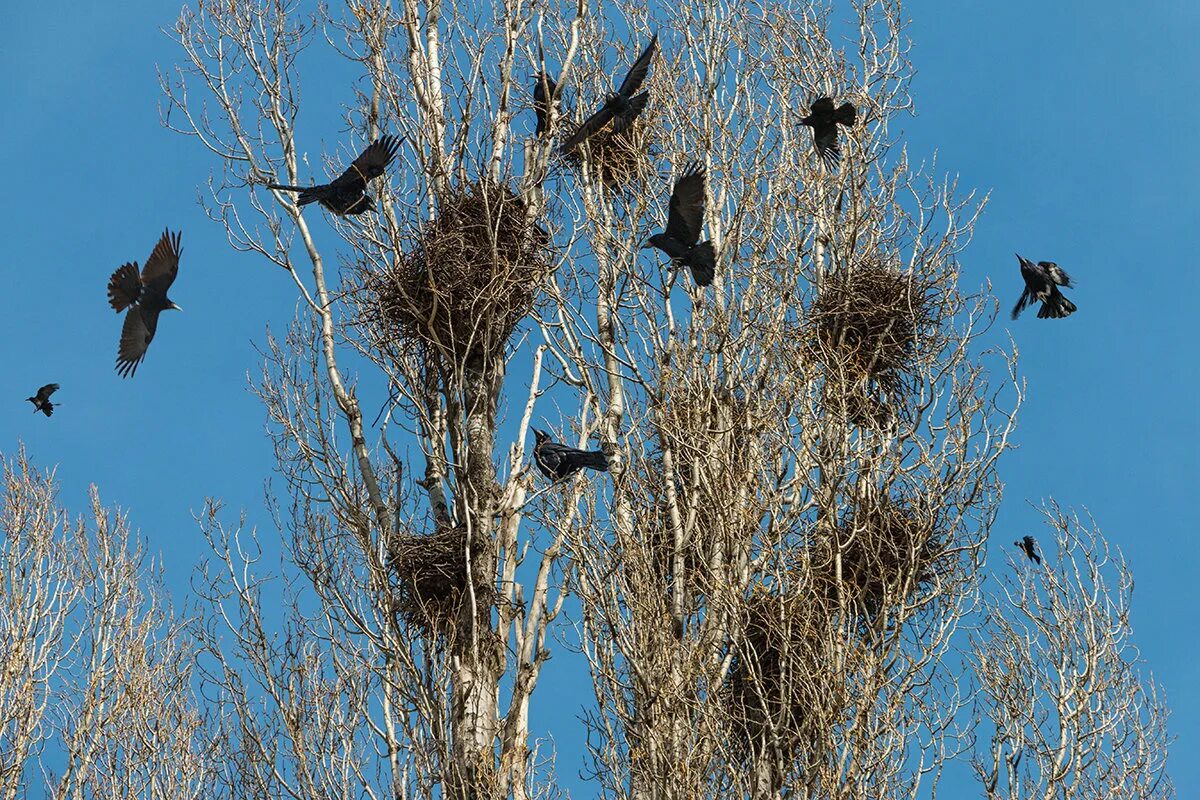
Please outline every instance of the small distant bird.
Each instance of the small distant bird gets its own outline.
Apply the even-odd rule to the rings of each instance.
[[[1035,264],[1016,253],[1020,263],[1020,269],[1026,285],[1012,312],[1011,318],[1015,321],[1030,301],[1040,301],[1042,305],[1037,315],[1039,319],[1050,318],[1065,318],[1077,310],[1076,306],[1061,293],[1058,287],[1072,288],[1069,276],[1054,262],[1042,261]]]
[[[604,451],[585,451],[554,442],[550,434],[533,428],[536,440],[534,455],[535,462],[542,474],[552,481],[558,481],[571,476],[585,467],[604,472],[608,471],[608,459]]]
[[[38,390],[35,396],[26,399],[34,405],[34,414],[41,410],[48,418],[52,415],[55,405],[49,399],[52,394],[61,387],[56,383],[52,383],[43,386]]]
[[[1013,544],[1022,550],[1026,557],[1041,566],[1042,560],[1037,551],[1035,539],[1031,535],[1026,535],[1020,540],[1014,542]]]
[[[108,281],[108,296],[110,305],[118,313],[128,308],[123,326],[115,369],[123,377],[133,376],[155,334],[159,313],[166,310],[183,310],[168,298],[167,293],[176,278],[181,250],[181,233],[170,234],[169,230],[164,232],[139,274],[137,262],[125,264],[114,272]]]
[[[557,106],[557,83],[548,73],[542,72],[535,76],[535,80],[533,92],[533,105],[537,120],[536,135],[541,137],[549,128],[549,118],[551,108]]]
[[[369,181],[384,174],[399,148],[400,138],[390,135],[385,135],[369,145],[341,175],[328,184],[305,187],[277,184],[266,184],[273,189],[299,192],[297,204],[303,206],[316,201],[333,213],[340,215],[356,215],[375,210],[374,199],[365,193]]]
[[[649,44],[635,62],[616,92],[608,95],[603,106],[583,123],[560,147],[560,152],[564,154],[570,152],[589,137],[611,122],[613,131],[619,133],[624,132],[643,111],[649,99],[649,92],[645,91],[635,95],[647,76],[651,61],[657,45],[657,34],[654,34]]]
[[[852,127],[856,120],[856,108],[848,101],[835,109],[832,98],[826,96],[818,99],[812,103],[809,115],[800,120],[801,125],[812,127],[815,150],[824,162],[831,167],[836,166],[841,156],[837,132],[837,124]]]
[[[696,161],[685,166],[683,173],[676,181],[670,201],[666,232],[654,234],[642,248],[656,247],[671,257],[672,263],[680,263],[689,267],[698,286],[707,286],[712,283],[715,273],[715,252],[710,240],[698,244],[704,220],[706,170],[704,166]]]

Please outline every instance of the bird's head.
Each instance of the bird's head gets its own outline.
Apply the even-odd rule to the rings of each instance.
[[[656,233],[650,237],[641,247],[642,250],[647,250],[662,246],[663,241],[668,237],[663,233]]]
[[[1032,266],[1032,262],[1031,262],[1019,254],[1015,254],[1021,264],[1024,265]]]
[[[535,436],[536,444],[540,445],[544,442],[551,440],[550,434],[535,428],[532,430]]]

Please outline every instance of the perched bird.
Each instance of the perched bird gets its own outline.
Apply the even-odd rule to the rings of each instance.
[[[155,333],[160,312],[167,310],[183,310],[168,298],[167,293],[176,278],[181,250],[180,242],[181,234],[165,231],[153,250],[140,274],[136,262],[125,264],[114,272],[108,281],[108,296],[110,305],[118,313],[128,308],[123,326],[116,364],[116,371],[124,377],[133,376]]]
[[[649,44],[637,59],[616,92],[608,95],[603,106],[583,123],[560,147],[560,153],[567,154],[588,138],[611,122],[613,131],[619,133],[624,132],[643,111],[649,99],[649,91],[644,91],[635,95],[647,76],[652,58],[657,45],[657,34],[654,34]]]
[[[537,120],[536,135],[541,136],[549,129],[549,119],[551,108],[557,105],[557,82],[547,73],[543,72],[536,75],[533,92],[533,105]]]
[[[697,162],[692,162],[685,167],[683,173],[676,181],[670,201],[666,231],[652,235],[643,249],[654,247],[670,256],[673,264],[680,263],[689,267],[698,286],[708,286],[713,282],[715,271],[715,252],[710,240],[698,245],[704,218],[706,168]]]
[[[399,148],[400,138],[390,135],[385,135],[369,145],[341,175],[328,184],[305,187],[276,184],[266,184],[273,189],[299,192],[297,204],[303,206],[316,201],[333,213],[340,215],[355,215],[375,210],[374,199],[365,193],[370,180],[383,175]]]
[[[815,150],[824,162],[831,167],[837,164],[841,156],[837,133],[837,124],[852,127],[856,120],[856,108],[848,101],[835,109],[833,100],[828,96],[817,99],[812,103],[809,115],[800,119],[801,125],[812,127]]]
[[[1038,318],[1065,318],[1077,310],[1076,306],[1059,291],[1058,286],[1071,288],[1070,277],[1055,262],[1041,261],[1036,264],[1017,254],[1020,264],[1020,269],[1026,285],[1012,312],[1011,318],[1015,321],[1030,301],[1040,301],[1042,305],[1037,315]]]
[[[1020,540],[1014,542],[1013,544],[1022,550],[1026,557],[1034,562],[1038,565],[1041,565],[1042,561],[1041,557],[1037,552],[1035,539],[1031,535],[1026,535]]]
[[[48,418],[52,415],[55,405],[49,399],[52,394],[61,387],[56,383],[52,383],[43,386],[38,390],[35,396],[26,399],[33,404],[35,413],[41,410]]]
[[[585,467],[606,472],[608,468],[608,459],[604,451],[585,451],[554,442],[550,434],[533,428],[536,440],[534,451],[535,462],[541,472],[552,481],[558,481],[569,477]]]

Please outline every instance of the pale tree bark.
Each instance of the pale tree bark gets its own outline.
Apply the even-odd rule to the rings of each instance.
[[[974,637],[973,667],[979,687],[977,708],[980,743],[973,764],[988,798],[1084,798],[1099,800],[1123,798],[1174,798],[1175,792],[1165,767],[1170,736],[1167,730],[1168,711],[1160,688],[1145,669],[1132,639],[1130,617],[1134,576],[1120,552],[1106,540],[1093,521],[1065,511],[1052,501],[1042,509],[1045,525],[1039,530],[1040,566],[1013,548],[996,587],[985,595],[987,622]]]

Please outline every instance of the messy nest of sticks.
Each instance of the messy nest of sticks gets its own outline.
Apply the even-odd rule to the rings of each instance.
[[[639,117],[627,130],[617,133],[610,124],[591,135],[579,146],[564,154],[563,159],[570,168],[582,174],[586,163],[588,172],[602,183],[607,189],[622,193],[633,189],[655,175],[650,128],[653,122],[646,119],[649,112]]]
[[[467,558],[467,526],[442,527],[427,535],[397,533],[389,540],[388,563],[395,581],[395,601],[398,612],[407,622],[433,630],[443,630],[445,624],[454,618],[467,594],[469,576]]]

